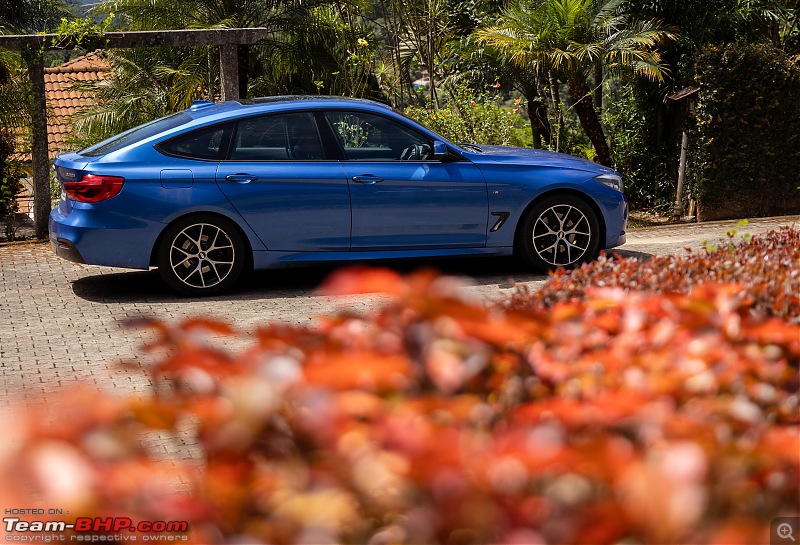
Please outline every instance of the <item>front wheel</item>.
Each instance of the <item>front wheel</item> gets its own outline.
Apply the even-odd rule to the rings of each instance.
[[[597,216],[588,204],[579,198],[569,195],[555,195],[544,199],[529,210],[523,219],[518,233],[517,248],[522,257],[529,265],[538,270],[549,271],[560,267],[572,268],[596,257],[600,243],[600,229]]]
[[[238,230],[232,222],[221,217],[209,215],[201,215],[184,218],[169,226],[165,232],[158,251],[158,269],[161,276],[171,288],[183,295],[192,296],[202,296],[216,294],[226,290],[236,283],[244,268],[245,260],[245,246]]]

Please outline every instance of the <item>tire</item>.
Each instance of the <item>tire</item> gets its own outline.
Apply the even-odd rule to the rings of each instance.
[[[246,264],[245,245],[243,239],[237,227],[230,220],[217,216],[204,214],[184,217],[169,226],[163,234],[158,251],[158,270],[163,279],[172,289],[185,296],[205,296],[220,293],[229,289],[236,283]]]
[[[598,256],[600,241],[600,227],[596,214],[588,204],[580,198],[570,195],[555,195],[546,198],[534,205],[523,217],[517,239],[517,251],[528,265],[540,271],[551,271],[561,267],[569,269],[591,260]]]

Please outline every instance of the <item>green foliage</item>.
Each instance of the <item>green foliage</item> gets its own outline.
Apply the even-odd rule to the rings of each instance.
[[[551,143],[547,148],[553,151],[564,153],[592,160],[596,158],[596,153],[591,142],[586,133],[582,128],[580,121],[573,109],[563,102],[559,102],[557,108],[551,108],[548,113],[554,134]]]
[[[377,78],[375,74],[378,69],[376,52],[381,46],[374,41],[371,28],[366,24],[362,9],[355,5],[337,6],[318,1],[319,5],[309,11],[306,17],[292,22],[281,35],[281,44],[270,43],[254,46],[253,52],[260,65],[257,77],[251,81],[248,91],[249,95],[302,94],[319,94],[356,97],[379,98]]]
[[[0,34],[24,34],[44,31],[58,22],[59,18],[69,15],[64,3],[58,0],[3,0],[0,4]]]
[[[631,9],[641,17],[656,17],[680,28],[680,43],[679,48],[685,51],[699,51],[704,45],[740,41],[781,43],[786,44],[797,30],[798,9],[796,0],[673,0],[666,2],[659,0],[625,0]]]
[[[731,283],[739,286],[739,297],[749,302],[753,312],[763,315],[782,317],[800,323],[800,228],[794,227],[779,230],[756,236],[745,234],[737,241],[737,228],[727,231],[728,240],[717,244],[706,243],[702,251],[683,256],[655,256],[647,260],[612,258],[602,256],[596,261],[570,272],[558,271],[542,289],[532,292],[520,288],[509,304],[510,308],[518,309],[551,307],[560,303],[584,298],[593,286],[654,293],[688,293],[702,285],[712,283]],[[747,221],[737,223],[738,228],[746,227]]]
[[[554,75],[567,82],[572,106],[595,149],[597,161],[606,165],[611,165],[610,151],[596,112],[592,106],[591,91],[587,79],[600,65],[609,76],[623,75],[641,77],[654,81],[661,81],[670,73],[661,55],[660,46],[675,38],[674,29],[665,25],[659,20],[639,20],[633,17],[625,4],[619,0],[545,0],[536,4],[525,0],[517,0],[509,3],[495,24],[481,28],[476,33],[478,41],[489,46],[502,56],[506,62],[513,63],[542,78],[547,74]]]
[[[658,105],[653,103],[636,82],[628,82],[615,91],[612,97],[608,100],[602,116],[609,140],[612,158],[612,166],[623,174],[625,181],[625,192],[632,208],[636,210],[655,210],[666,211],[674,202],[674,182],[671,178],[666,165],[675,159],[656,145],[657,135],[657,124],[652,122],[658,115],[657,111]]]
[[[18,204],[16,198],[22,187],[20,180],[24,174],[20,162],[12,157],[14,149],[12,137],[0,131],[0,221],[4,223],[4,235],[7,240],[14,240],[14,217],[18,209]]]
[[[524,122],[519,112],[501,106],[499,96],[488,91],[476,94],[464,85],[458,85],[443,106],[438,109],[417,107],[410,107],[405,110],[405,114],[448,139],[454,142],[501,145],[522,145],[523,136],[518,129],[523,126]]]
[[[697,149],[694,167],[694,181],[698,202],[698,214],[701,219],[719,219],[795,213],[800,212],[800,192],[796,175],[800,170],[800,57],[789,58],[778,49],[765,45],[734,44],[707,48],[697,59],[697,79],[701,86],[697,125]]]
[[[368,133],[362,125],[359,116],[346,115],[341,117],[341,119],[334,124],[334,128],[337,135],[341,136],[341,142],[344,147],[363,147],[368,145]]]
[[[109,43],[102,35],[109,29],[114,18],[114,12],[108,14],[105,20],[100,23],[95,23],[91,18],[62,18],[57,27],[51,32],[56,35],[51,39],[51,46],[60,49],[73,47],[90,51],[106,47]]]

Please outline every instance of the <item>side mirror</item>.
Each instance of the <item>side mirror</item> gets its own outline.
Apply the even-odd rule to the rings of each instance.
[[[435,140],[433,143],[433,159],[441,161],[452,161],[456,159],[450,152],[447,147],[445,143],[441,141]]]

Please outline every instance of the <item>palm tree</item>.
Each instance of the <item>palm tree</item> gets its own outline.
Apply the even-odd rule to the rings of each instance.
[[[62,17],[66,17],[70,15],[64,4],[58,0],[16,0],[4,2],[0,11],[0,34],[23,34],[31,32],[41,32],[56,25]]]
[[[94,98],[92,105],[76,113],[73,119],[75,128],[69,143],[69,147],[83,147],[133,127],[188,107],[193,100],[203,98],[208,69],[206,58],[200,48],[142,48],[138,49],[114,50],[103,53],[112,68],[106,79],[74,83],[70,88],[90,93]]]
[[[451,12],[451,7],[447,0],[414,0],[391,3],[397,12],[402,23],[402,33],[400,37],[400,58],[409,57],[414,58],[427,70],[429,79],[429,101],[432,107],[438,107],[438,98],[436,84],[436,80],[443,56],[447,50],[447,45],[454,37],[457,28]]]
[[[609,147],[592,100],[592,91],[587,80],[601,63],[608,76],[632,75],[660,81],[669,73],[656,47],[675,36],[672,30],[663,26],[659,20],[634,20],[625,12],[622,0],[513,0],[509,7],[503,11],[495,24],[477,30],[478,40],[494,48],[509,61],[540,74],[553,73],[567,82],[572,105],[584,130],[594,146],[598,162],[605,165],[611,164]]]

